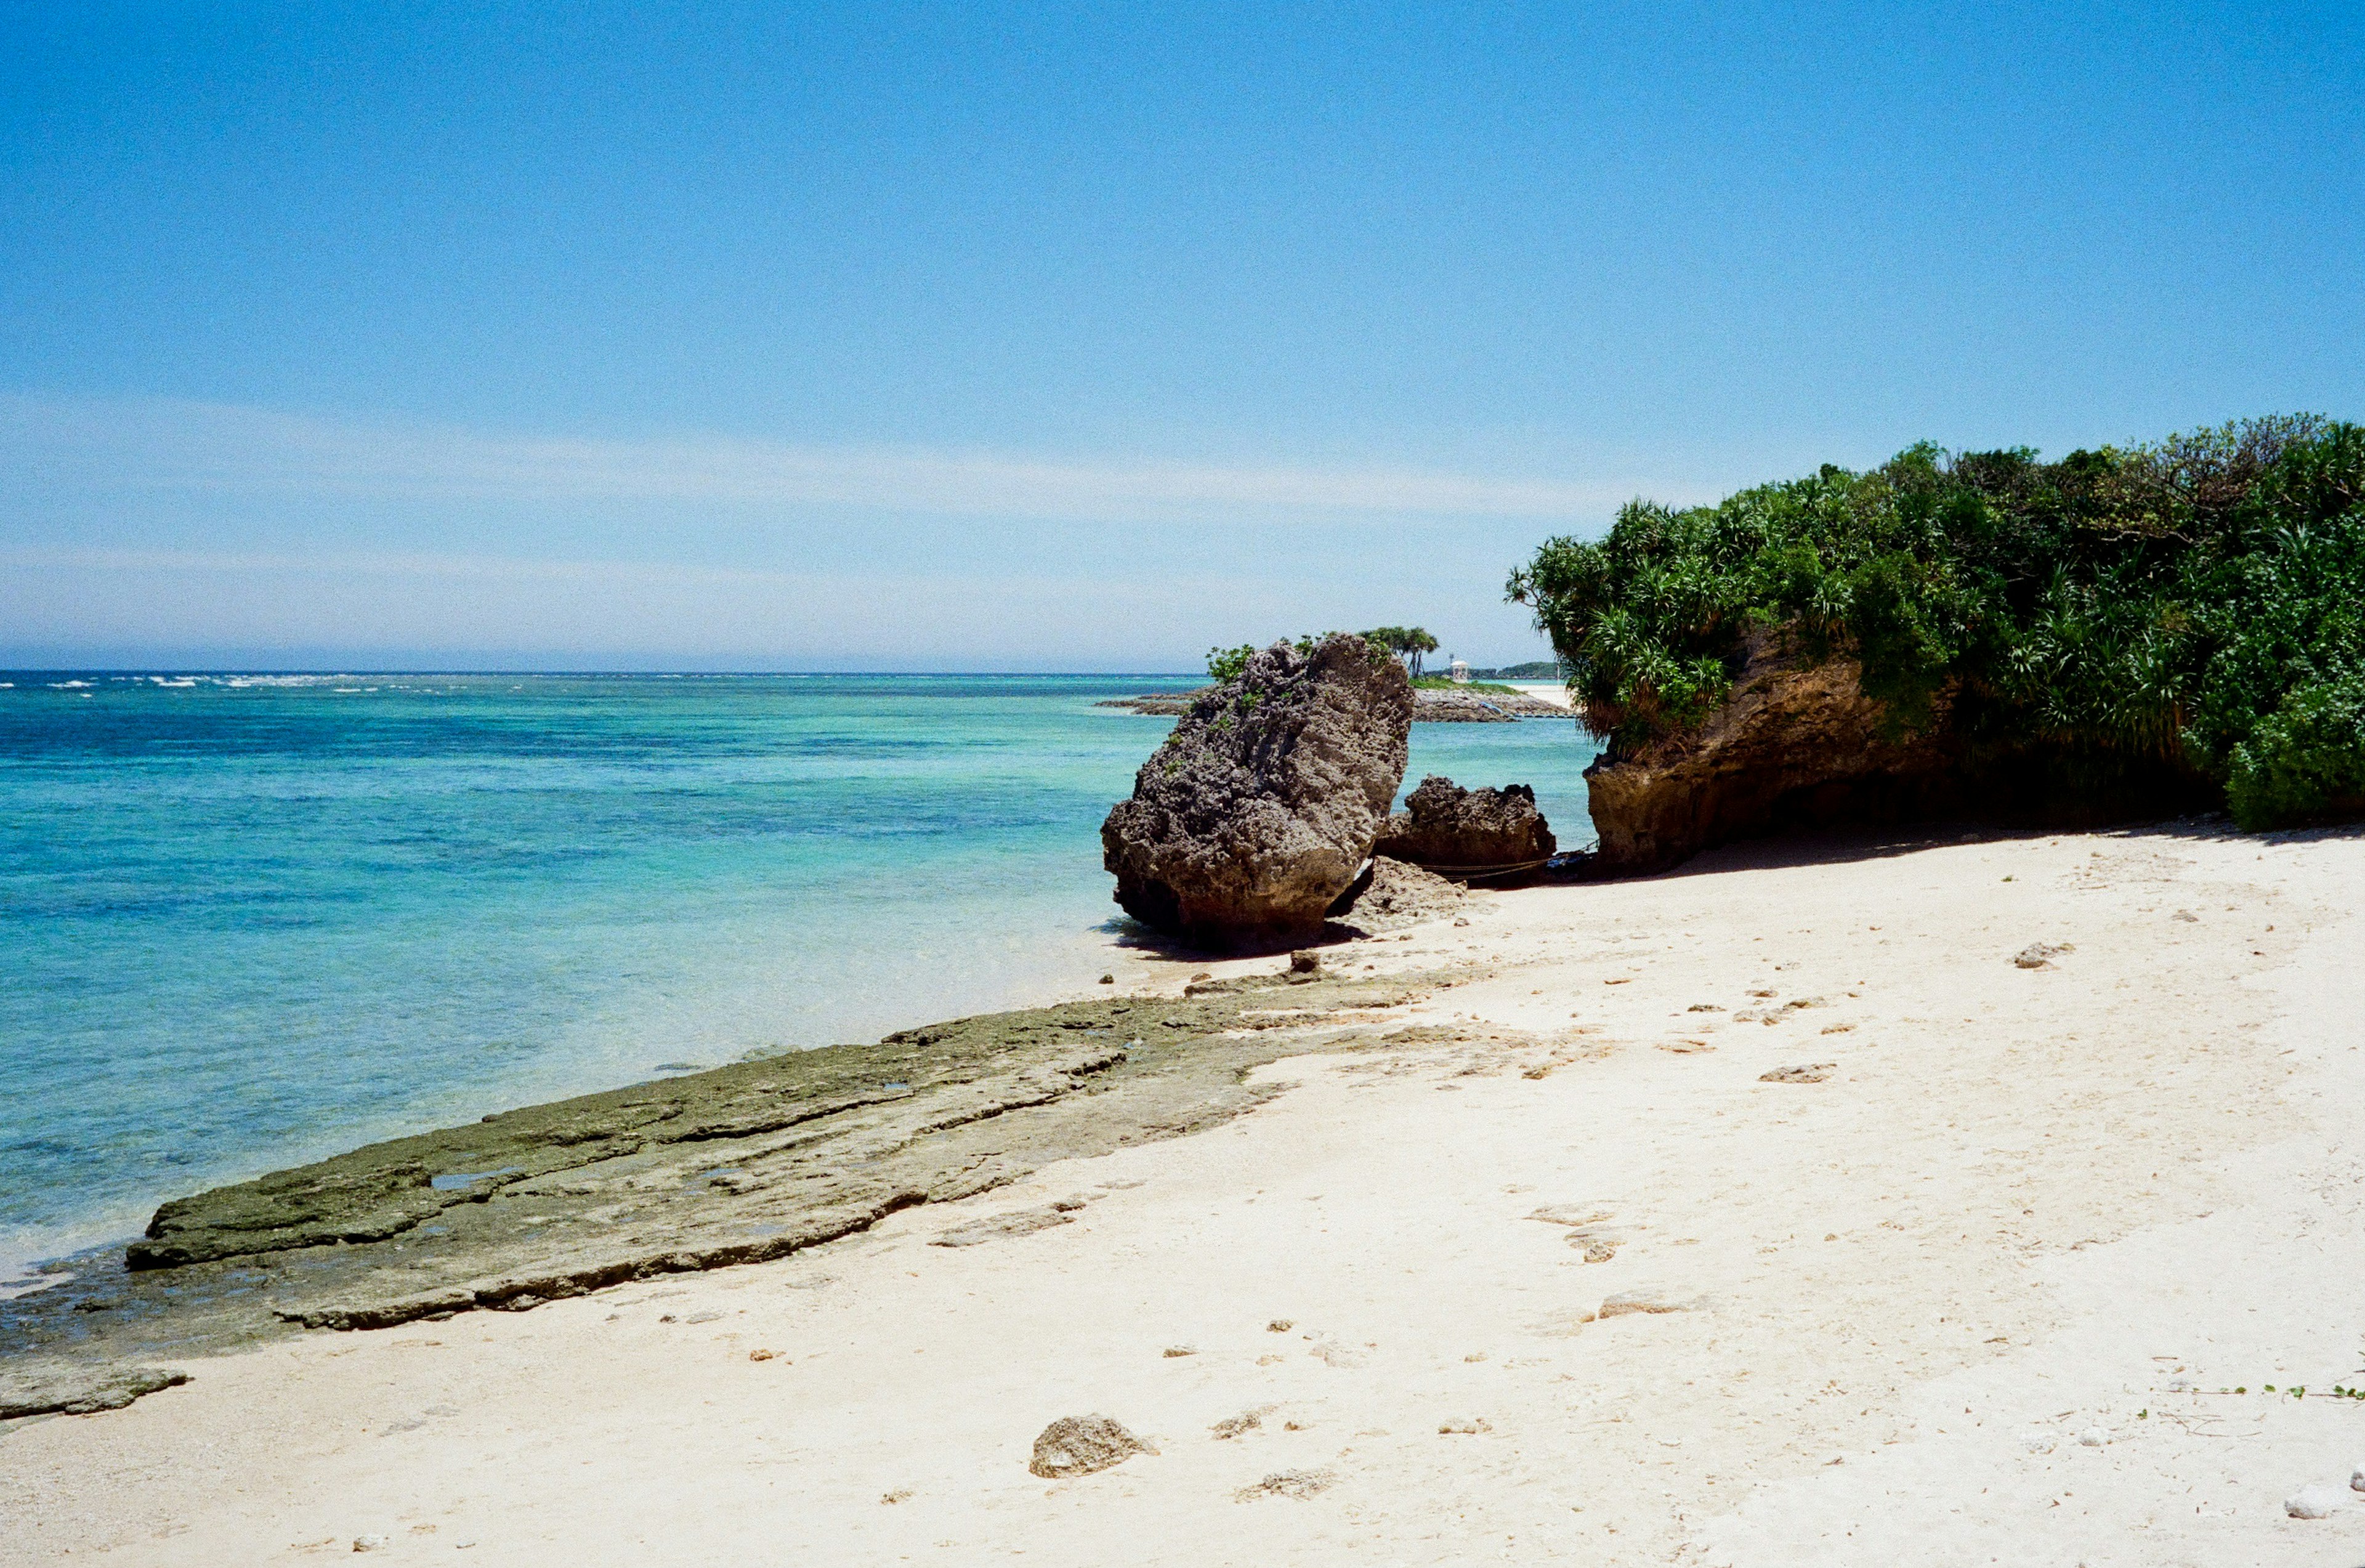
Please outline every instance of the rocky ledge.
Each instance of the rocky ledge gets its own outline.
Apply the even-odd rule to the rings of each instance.
[[[152,1363],[307,1328],[361,1329],[478,1309],[519,1310],[625,1281],[773,1259],[863,1229],[895,1211],[990,1191],[1051,1161],[1193,1132],[1252,1109],[1272,1092],[1243,1083],[1250,1069],[1286,1056],[1384,1045],[1392,1012],[1422,998],[1439,978],[1350,980],[1306,962],[1280,973],[1194,985],[1182,997],[1115,998],[951,1021],[891,1035],[876,1045],[827,1047],[489,1116],[464,1126],[387,1142],[163,1205],[129,1258],[84,1257],[65,1283],[0,1303],[0,1417],[110,1408],[185,1379]]]

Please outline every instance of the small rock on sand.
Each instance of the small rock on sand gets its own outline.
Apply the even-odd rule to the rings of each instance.
[[[1775,1070],[1760,1075],[1759,1081],[1779,1083],[1816,1083],[1827,1081],[1835,1067],[1833,1063],[1797,1065]]]
[[[2027,969],[2041,969],[2054,967],[2050,961],[2055,958],[2074,951],[2074,945],[2065,944],[2057,945],[2038,943],[2030,945],[2015,955],[2013,961],[2017,967]]]
[[[1059,1479],[1093,1473],[1115,1466],[1135,1454],[1157,1452],[1119,1423],[1103,1415],[1062,1417],[1049,1424],[1036,1439],[1028,1470],[1039,1478]]]
[[[2353,1470],[2349,1484],[2352,1489],[2360,1493],[2365,1493],[2365,1462],[2359,1462]]]
[[[389,1538],[380,1533],[355,1537],[351,1543],[351,1550],[354,1552],[366,1552],[386,1549],[390,1543]]]
[[[1272,1496],[1283,1496],[1302,1500],[1308,1499],[1331,1485],[1336,1478],[1333,1473],[1323,1470],[1282,1472],[1269,1474],[1257,1483],[1239,1489],[1235,1494],[1236,1501],[1248,1502]]]
[[[1375,857],[1367,875],[1331,911],[1333,918],[1345,927],[1367,936],[1376,936],[1452,913],[1465,902],[1469,895],[1460,884],[1385,856]]]
[[[1572,1226],[1597,1224],[1610,1218],[1609,1215],[1597,1206],[1584,1204],[1569,1203],[1540,1206],[1525,1217],[1532,1220]]]
[[[1263,1415],[1271,1413],[1274,1406],[1265,1406],[1250,1410],[1215,1424],[1210,1429],[1217,1440],[1230,1439],[1261,1427]]]
[[[2287,1516],[2301,1519],[2323,1519],[2351,1506],[2349,1496],[2342,1489],[2330,1484],[2315,1484],[2307,1486],[2286,1499],[2284,1505]]]

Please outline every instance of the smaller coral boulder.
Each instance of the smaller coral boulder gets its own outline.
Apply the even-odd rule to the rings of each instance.
[[[1498,789],[1464,790],[1442,776],[1428,776],[1407,799],[1407,810],[1391,815],[1378,835],[1374,854],[1446,872],[1532,866],[1552,857],[1557,844],[1530,786],[1514,784]]]

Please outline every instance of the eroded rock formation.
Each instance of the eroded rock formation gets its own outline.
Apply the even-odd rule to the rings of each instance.
[[[1374,853],[1414,865],[1451,871],[1535,865],[1552,856],[1556,841],[1529,786],[1516,784],[1498,789],[1465,790],[1442,776],[1428,776],[1407,799],[1407,810],[1389,816],[1375,842]]]
[[[1726,703],[1700,728],[1625,753],[1614,745],[1586,771],[1603,869],[1632,874],[1666,868],[1715,844],[1787,827],[1917,815],[1943,808],[1959,793],[1960,760],[1940,724],[1918,738],[1883,734],[1883,709],[1859,689],[1857,666],[1844,658],[1816,664],[1783,655],[1768,638],[1756,641]]]
[[[1138,774],[1133,797],[1114,809],[1102,828],[1105,866],[1117,879],[1115,899],[1138,920],[1196,942],[1231,947],[1283,943],[1312,934],[1362,867],[1403,775],[1414,698],[1403,667],[1355,636],[1335,635],[1305,655],[1280,642],[1254,655],[1240,677],[1201,696]]]

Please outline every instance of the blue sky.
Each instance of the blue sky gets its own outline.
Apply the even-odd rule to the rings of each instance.
[[[1694,501],[1828,461],[1865,465],[1916,440],[2063,450],[2273,410],[2365,411],[2365,8],[2195,6],[1005,7],[0,6],[0,663],[1177,669],[1209,645],[1335,624],[1418,622],[1479,663],[1541,655],[1501,580],[1541,537],[1598,530],[1631,495]]]

